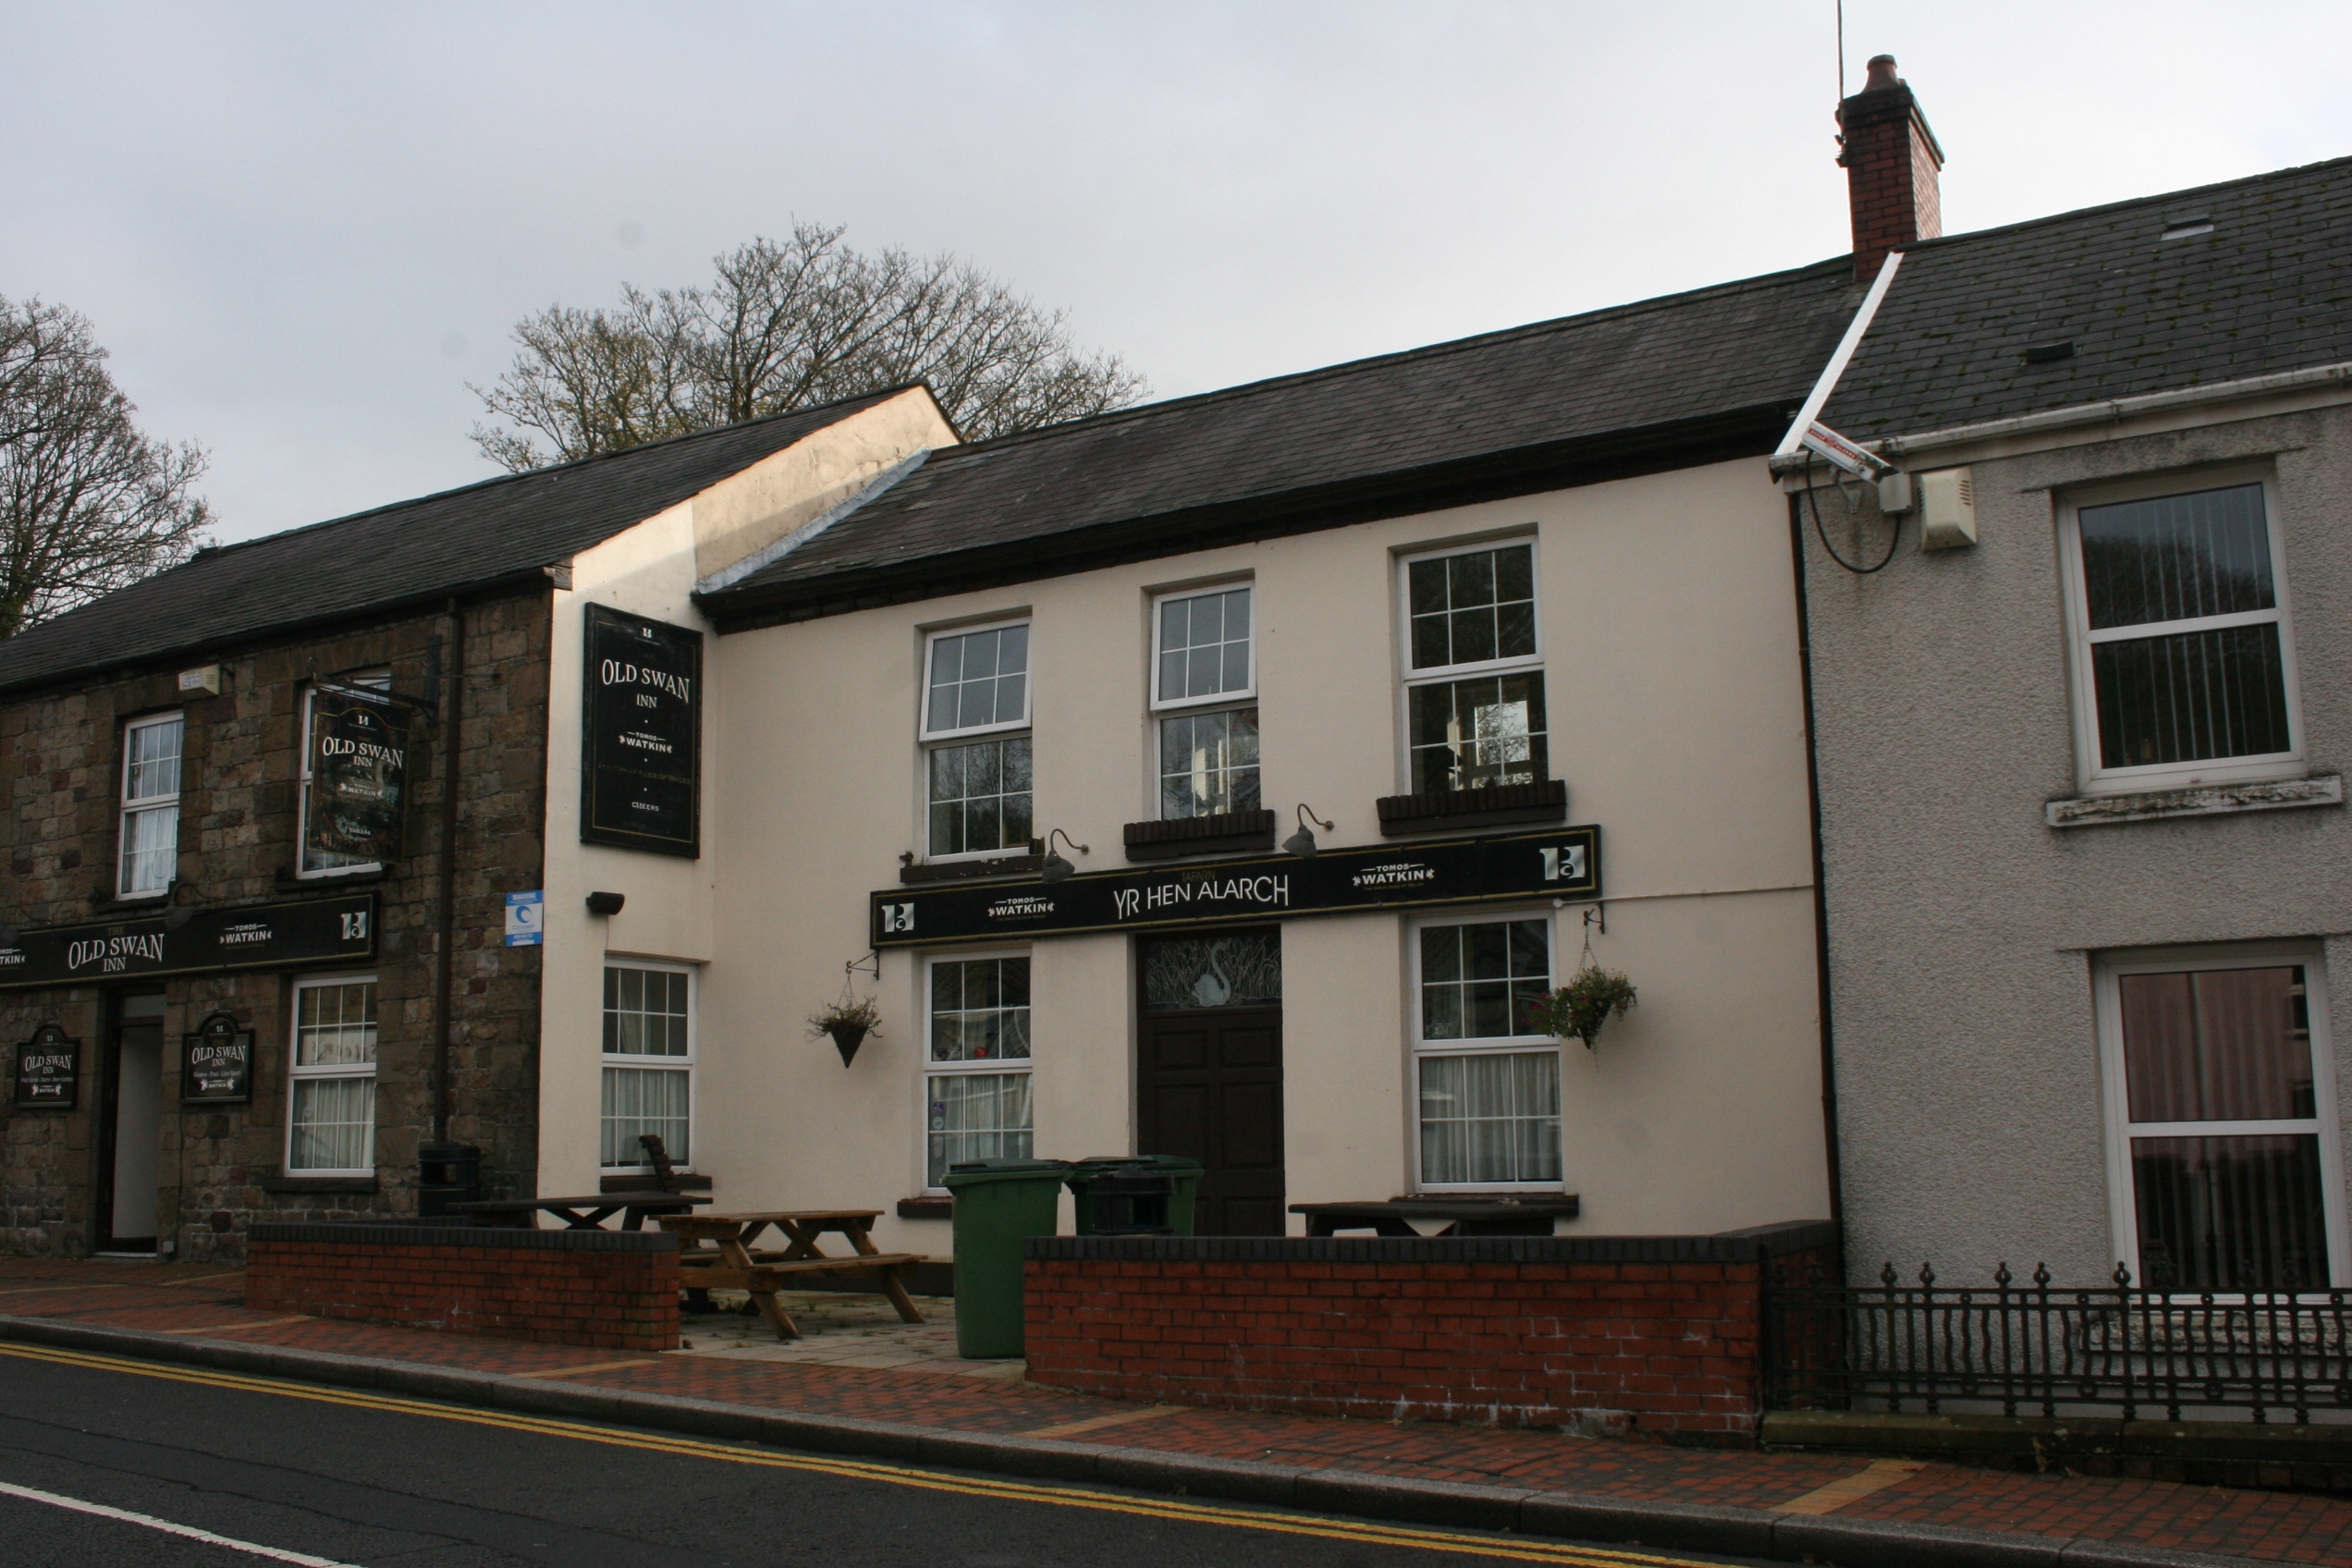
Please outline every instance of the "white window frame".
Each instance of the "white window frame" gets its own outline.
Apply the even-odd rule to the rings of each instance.
[[[1557,912],[1548,908],[1463,912],[1462,910],[1406,921],[1407,1032],[1407,1131],[1414,1193],[1508,1192],[1564,1193],[1567,1183],[1564,1042],[1554,1036],[1519,1035],[1432,1041],[1424,1038],[1422,932],[1428,928],[1512,924],[1538,919],[1545,925],[1550,986],[1558,986],[1561,946]],[[1554,1052],[1562,1100],[1561,1121],[1561,1178],[1550,1182],[1434,1183],[1425,1180],[1422,1168],[1421,1065],[1431,1057],[1520,1054],[1547,1049]]]
[[[675,1170],[692,1173],[702,1145],[703,1126],[699,1114],[699,1031],[700,1025],[699,967],[690,963],[607,952],[601,956],[597,971],[598,1105],[596,1125],[601,1174],[649,1173],[654,1169],[649,1160],[609,1166],[601,1164],[603,1116],[602,1073],[607,1068],[684,1072],[687,1078],[688,1158],[672,1160]],[[687,977],[687,1051],[683,1057],[610,1053],[603,1049],[605,971],[614,968],[683,974]]]
[[[349,1168],[293,1167],[294,1151],[296,1084],[325,1079],[365,1078],[375,1081],[379,1096],[382,1086],[380,1070],[383,1033],[383,998],[378,974],[305,974],[295,978],[288,999],[288,1074],[281,1170],[288,1177],[310,1178],[373,1177],[378,1173],[376,1164]],[[377,1057],[364,1065],[339,1064],[325,1067],[304,1067],[300,1064],[301,995],[306,990],[362,984],[376,987],[377,1023]],[[380,1097],[370,1138],[371,1158],[376,1154],[374,1132],[381,1130]]]
[[[1546,653],[1543,632],[1541,560],[1537,536],[1530,533],[1499,537],[1486,537],[1473,543],[1415,551],[1397,557],[1396,580],[1399,664],[1405,687],[1542,668]],[[1491,552],[1523,546],[1529,549],[1535,626],[1535,651],[1528,655],[1419,668],[1412,664],[1412,608],[1410,594],[1410,570],[1416,563],[1464,555]]]
[[[168,808],[174,813],[173,842],[176,860],[179,833],[179,812],[186,786],[186,710],[176,709],[130,719],[121,729],[122,758],[118,784],[117,837],[116,861],[116,898],[123,900],[168,899],[177,877],[177,865],[163,887],[133,892],[123,888],[130,840],[130,823],[132,816]],[[159,794],[133,800],[129,795],[134,733],[169,724],[178,727],[181,740],[178,774],[179,787],[167,795]]]
[[[1227,582],[1200,584],[1154,594],[1150,603],[1150,629],[1151,660],[1147,686],[1150,710],[1155,714],[1183,712],[1222,706],[1254,706],[1257,696],[1259,619],[1254,579],[1243,578]],[[1163,697],[1159,691],[1162,648],[1162,609],[1167,604],[1202,597],[1230,594],[1245,590],[1251,598],[1247,679],[1243,688],[1194,697]]]
[[[2094,1012],[2101,1068],[2111,1230],[2115,1256],[2128,1268],[2136,1283],[2144,1283],[2129,1148],[2133,1138],[2316,1133],[2331,1284],[2336,1289],[2352,1288],[2352,1245],[2346,1240],[2342,1128],[2337,1121],[2335,1072],[2322,944],[2308,941],[2127,950],[2097,955],[2093,967]],[[2315,1115],[2309,1119],[2136,1123],[2130,1121],[2122,1035],[2119,978],[2125,974],[2290,966],[2304,968]]]
[[[2084,793],[2115,793],[2301,777],[2308,771],[2297,658],[2275,477],[2268,469],[2237,469],[2156,477],[2069,493],[2059,503],[2060,563],[2067,631],[2077,785]],[[2096,643],[2266,623],[2278,624],[2290,747],[2285,753],[2111,768],[2100,765],[2099,717],[2090,648]],[[2273,609],[2094,631],[2089,628],[2079,516],[2082,508],[2251,484],[2261,485],[2269,543],[2274,605]]]
[[[1024,729],[1031,726],[1035,691],[1036,642],[1034,619],[1026,615],[997,620],[942,628],[925,633],[920,664],[920,739],[926,743],[998,735]],[[1023,711],[1018,719],[969,728],[941,729],[933,728],[930,708],[932,683],[929,679],[935,645],[941,641],[1015,627],[1029,629],[1029,659],[1024,680]]]
[[[316,687],[303,691],[297,785],[297,833],[295,846],[295,874],[298,880],[315,880],[381,872],[385,866],[380,861],[335,867],[309,868],[304,864],[307,854],[307,818],[313,776],[314,717]],[[334,683],[389,692],[392,679],[389,670],[374,670],[337,679]]]
[[[953,949],[924,954],[916,968],[918,990],[917,1010],[922,1021],[917,1104],[916,1179],[919,1193],[926,1196],[950,1196],[948,1187],[929,1184],[929,1080],[935,1076],[982,1074],[999,1076],[1021,1072],[1032,1075],[1032,1138],[1035,1142],[1035,949],[1020,947],[1004,947],[968,950]],[[933,991],[932,971],[937,964],[1021,958],[1031,961],[1032,1005],[1031,1057],[1020,1060],[1020,1067],[1007,1065],[1014,1059],[1000,1058],[984,1061],[937,1061],[932,1058]]]

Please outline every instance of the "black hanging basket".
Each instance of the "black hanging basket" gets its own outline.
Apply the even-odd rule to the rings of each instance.
[[[869,1027],[863,1023],[848,1022],[832,1022],[823,1025],[825,1033],[830,1036],[839,1050],[844,1068],[848,1068],[869,1032]]]

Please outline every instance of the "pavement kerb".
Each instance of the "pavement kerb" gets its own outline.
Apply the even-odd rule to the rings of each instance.
[[[1296,1508],[1404,1523],[1504,1530],[1578,1540],[1861,1568],[2241,1568],[2249,1559],[2089,1539],[1959,1529],[1900,1522],[1776,1514],[1766,1511],[1422,1480],[1330,1468],[1309,1468],[819,1415],[754,1409],[712,1401],[579,1385],[373,1357],[0,1315],[0,1338],[325,1385],[375,1390],[438,1401],[794,1449]]]

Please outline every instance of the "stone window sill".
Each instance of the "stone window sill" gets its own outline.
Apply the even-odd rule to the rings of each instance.
[[[1523,784],[1379,798],[1376,803],[1382,836],[1390,837],[1565,821],[1566,791],[1564,780],[1551,779]]]
[[[1132,862],[1169,860],[1191,855],[1245,853],[1274,849],[1277,828],[1276,813],[1269,809],[1186,818],[1126,823],[1121,830],[1126,857]]]
[[[2304,778],[2196,786],[2179,789],[2089,796],[2047,802],[2044,819],[2052,828],[2071,828],[2119,823],[2315,806],[2342,805],[2345,800],[2341,775],[2322,775]]]
[[[263,1192],[277,1194],[373,1194],[380,1189],[375,1177],[299,1177],[278,1176],[264,1178],[258,1183]]]
[[[1033,839],[1031,851],[985,859],[916,864],[910,853],[901,856],[900,883],[910,885],[972,880],[1006,879],[1041,875],[1046,857],[1038,841]]]
[[[911,1197],[899,1200],[896,1207],[897,1216],[903,1219],[952,1219],[952,1199],[945,1197]]]

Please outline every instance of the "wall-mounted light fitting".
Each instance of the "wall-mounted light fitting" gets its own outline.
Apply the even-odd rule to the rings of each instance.
[[[1083,854],[1090,854],[1090,846],[1078,843],[1064,831],[1057,827],[1050,832],[1047,839],[1047,855],[1042,867],[1042,878],[1048,882],[1059,882],[1072,875],[1076,869],[1074,864],[1053,850],[1053,840],[1058,838]]]
[[[605,891],[592,891],[586,896],[585,904],[590,914],[606,917],[616,915],[621,912],[625,904],[625,895],[619,892]]]
[[[1302,802],[1295,807],[1299,824],[1298,830],[1285,840],[1281,846],[1286,851],[1302,858],[1313,858],[1318,851],[1317,842],[1308,824],[1312,823],[1328,831],[1335,830],[1333,823],[1315,815],[1305,802]]]

